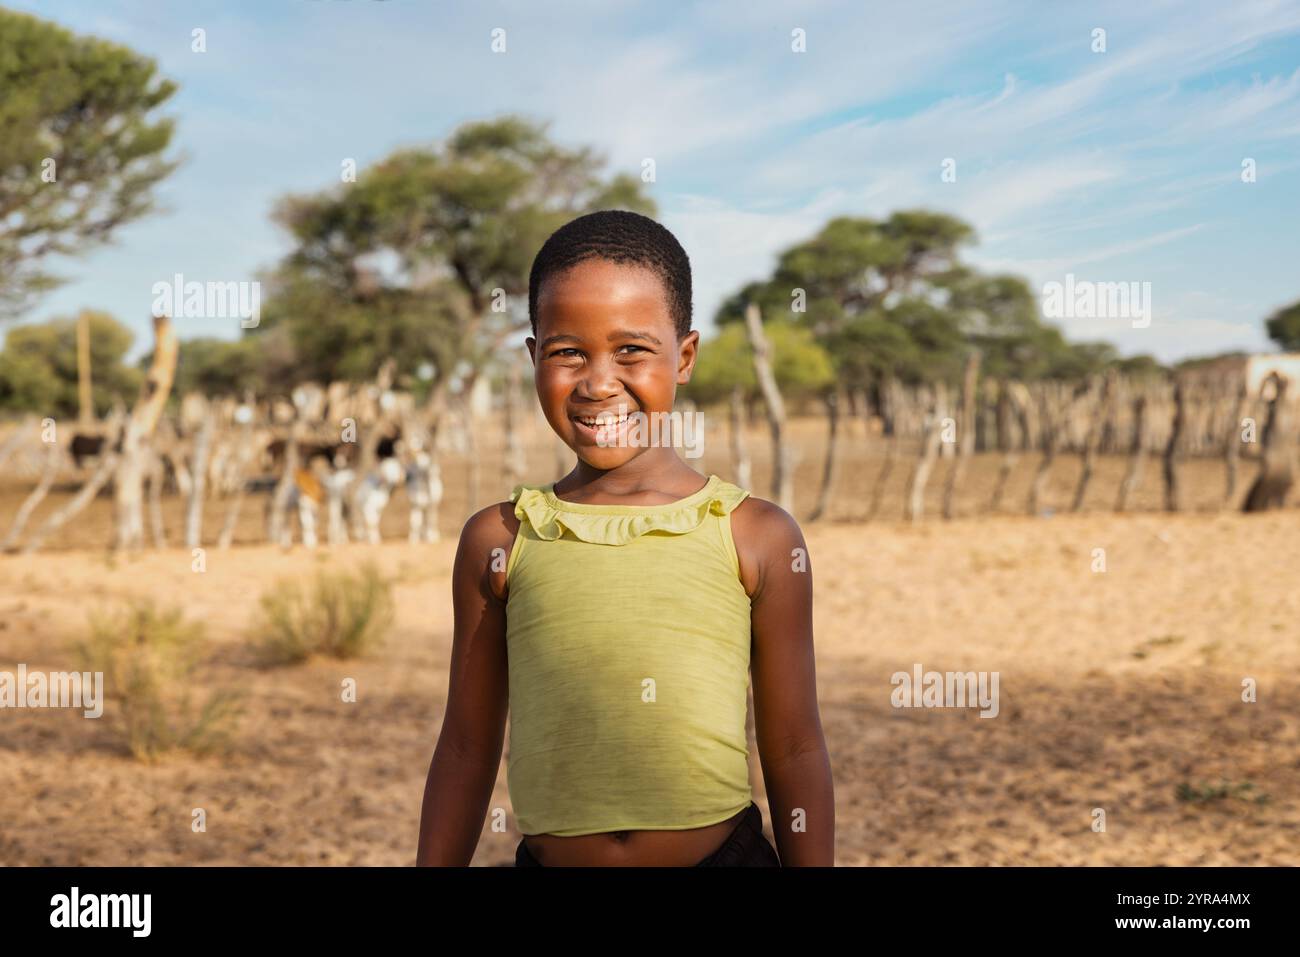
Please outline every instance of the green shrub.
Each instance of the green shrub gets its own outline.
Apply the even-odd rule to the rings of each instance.
[[[1255,786],[1252,782],[1233,783],[1224,778],[1216,786],[1203,782],[1199,785],[1193,785],[1188,782],[1181,782],[1176,789],[1176,796],[1180,802],[1199,804],[1207,804],[1232,799],[1239,799],[1263,805],[1270,802],[1271,798],[1267,793],[1261,792],[1256,793]]]
[[[380,643],[393,620],[394,608],[390,583],[371,562],[355,572],[319,570],[309,582],[282,579],[262,594],[260,601],[262,618],[257,641],[259,658],[271,665],[303,662],[314,654],[343,659],[358,657]]]
[[[187,621],[181,608],[158,609],[151,600],[139,600],[115,612],[91,612],[88,638],[73,645],[83,671],[103,672],[105,698],[116,705],[111,725],[138,759],[152,761],[173,748],[200,755],[227,750],[240,712],[238,692],[223,688],[212,691],[196,709],[193,692],[205,641],[203,623]]]

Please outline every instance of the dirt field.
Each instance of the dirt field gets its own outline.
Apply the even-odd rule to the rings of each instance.
[[[879,461],[852,435],[830,522],[804,526],[814,563],[820,704],[836,781],[838,864],[1300,864],[1300,509],[1258,516],[1213,512],[1222,491],[1222,466],[1205,460],[1188,467],[1189,513],[1159,513],[1158,467],[1150,463],[1136,516],[1108,513],[1123,461],[1103,461],[1083,515],[1019,516],[1036,457],[1021,460],[1003,516],[980,515],[998,460],[978,461],[955,521],[903,525],[897,490],[876,522],[860,521]],[[208,626],[211,645],[203,681],[242,689],[246,708],[234,752],[226,758],[170,757],[150,767],[124,754],[107,723],[56,710],[0,711],[0,864],[408,864],[413,861],[422,789],[445,700],[452,627],[448,578],[466,498],[464,476],[449,470],[442,544],[283,551],[260,544],[210,551],[202,575],[180,547],[113,559],[106,551],[111,503],[102,499],[48,551],[33,557],[0,556],[0,670],[73,668],[68,642],[86,634],[88,612],[144,596],[179,605]],[[393,578],[398,617],[383,649],[358,663],[323,661],[273,670],[254,669],[246,643],[256,632],[257,595],[278,578],[370,559]],[[920,663],[925,670],[999,672],[1000,714],[989,721],[972,710],[894,709],[890,676]],[[800,518],[811,503],[819,470],[816,424],[801,423]],[[475,864],[509,863],[517,834],[483,833]],[[1069,501],[1078,460],[1061,456],[1046,498],[1059,508]],[[488,458],[480,505],[499,497],[499,468]],[[696,466],[728,477],[724,441]],[[754,432],[758,495],[766,489],[761,432]],[[386,531],[400,536],[404,522],[400,495],[387,516]],[[0,498],[1,526],[24,492],[12,488]],[[547,482],[552,459],[544,447],[530,459]],[[340,701],[340,681],[356,678],[358,702]],[[932,480],[929,508],[937,510],[946,464]],[[509,809],[503,765],[492,805]],[[1258,702],[1240,700],[1244,678],[1257,681]],[[207,832],[190,831],[194,808],[206,809]],[[901,491],[911,460],[901,458],[892,481]],[[1096,548],[1105,548],[1106,572],[1092,571]],[[1096,808],[1105,810],[1105,833],[1092,831]],[[755,760],[756,793],[771,824]],[[1246,463],[1239,492],[1254,476]]]

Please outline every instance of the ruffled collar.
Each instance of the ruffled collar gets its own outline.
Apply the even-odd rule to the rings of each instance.
[[[554,492],[554,483],[542,485],[517,485],[511,493],[510,501],[515,503],[515,515],[521,522],[527,520],[540,539],[549,540],[559,539],[566,530],[582,541],[599,544],[624,545],[651,531],[683,534],[698,528],[709,514],[726,515],[749,495],[748,491],[711,474],[705,486],[688,497],[673,502],[646,506],[576,503],[559,499]]]

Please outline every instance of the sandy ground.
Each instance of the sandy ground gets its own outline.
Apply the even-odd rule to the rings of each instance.
[[[1036,459],[1021,460],[1002,516],[981,515],[997,459],[977,461],[956,521],[903,525],[896,490],[875,522],[860,521],[880,461],[853,435],[829,522],[804,525],[812,556],[821,712],[836,781],[838,864],[1299,864],[1300,849],[1300,509],[1250,516],[1212,510],[1222,493],[1221,466],[1206,460],[1189,468],[1190,511],[1176,516],[1156,512],[1158,468],[1149,466],[1138,515],[1114,516],[1107,511],[1124,462],[1105,460],[1082,515],[1018,516]],[[62,670],[74,666],[68,643],[86,634],[88,613],[149,595],[205,622],[211,639],[201,683],[242,690],[246,708],[233,752],[225,757],[172,756],[148,766],[124,753],[109,723],[58,710],[0,710],[0,864],[408,864],[413,861],[423,783],[444,707],[452,623],[448,583],[465,481],[451,472],[443,543],[283,551],[260,544],[208,552],[206,572],[192,572],[190,552],[177,548],[115,558],[106,553],[109,502],[102,500],[49,551],[32,557],[0,556],[0,670]],[[398,617],[382,649],[358,662],[315,661],[293,668],[257,670],[247,647],[257,630],[257,595],[279,578],[370,560],[393,579]],[[894,709],[890,676],[920,663],[925,670],[999,672],[1000,714],[984,720],[973,710]],[[814,426],[804,427],[798,516],[811,505],[819,472]],[[475,864],[508,864],[519,835],[484,831]],[[1048,504],[1068,503],[1078,461],[1064,455],[1053,472]],[[1179,785],[1204,789],[1226,783],[1229,796],[1180,799]],[[727,476],[724,442],[696,466]],[[493,498],[501,474],[485,460],[482,505]],[[760,433],[754,433],[759,495],[766,486]],[[509,809],[503,765],[492,805]],[[400,498],[386,519],[391,535],[403,529]],[[357,681],[357,703],[340,700],[344,678]],[[207,813],[207,832],[190,831],[195,807]],[[1241,701],[1244,678],[1257,682],[1258,701]],[[545,482],[551,458],[544,449],[532,458]],[[901,460],[890,486],[901,490],[910,461]],[[0,516],[12,514],[15,492],[0,498]],[[943,466],[931,487],[932,510],[938,505]],[[1106,571],[1093,571],[1096,548],[1105,549]],[[1092,830],[1096,808],[1105,810],[1105,832]],[[771,824],[756,763],[756,793]]]

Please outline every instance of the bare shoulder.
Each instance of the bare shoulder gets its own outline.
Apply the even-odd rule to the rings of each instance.
[[[482,546],[499,544],[503,537],[509,542],[518,531],[519,521],[515,514],[513,502],[504,501],[483,508],[471,515],[463,527],[461,535],[461,546],[475,551]]]
[[[787,567],[799,557],[797,550],[801,549],[806,557],[806,545],[800,525],[789,512],[770,501],[749,495],[731,512],[733,537],[740,565],[740,576],[747,593],[752,597],[759,591],[768,568]]]
[[[458,577],[482,581],[482,575],[486,574],[493,593],[499,599],[505,599],[505,570],[520,522],[514,513],[514,503],[504,501],[481,509],[472,515],[463,526],[456,558]]]

